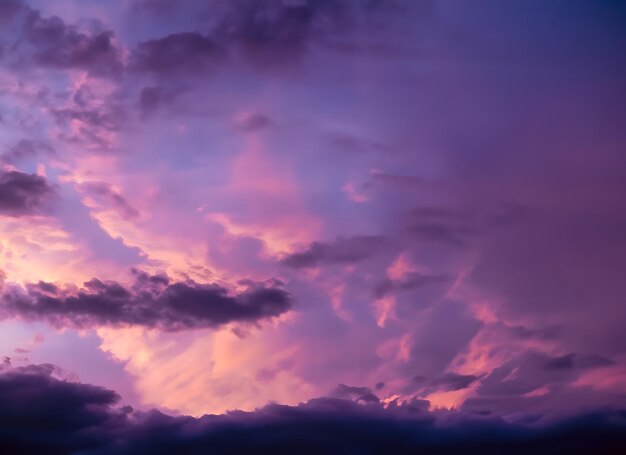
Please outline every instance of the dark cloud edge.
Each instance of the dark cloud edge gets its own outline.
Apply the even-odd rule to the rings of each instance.
[[[245,288],[236,293],[218,283],[199,283],[192,280],[174,281],[164,273],[152,274],[133,268],[134,281],[129,285],[123,285],[114,281],[103,281],[93,278],[78,289],[74,286],[62,286],[41,281],[21,286],[12,282],[0,286],[0,320],[18,318],[28,321],[44,321],[56,327],[70,327],[83,329],[101,326],[141,326],[170,332],[202,328],[216,328],[231,323],[257,324],[262,320],[275,318],[293,308],[293,296],[281,287],[282,283],[277,280],[261,282],[248,281],[240,283]]]
[[[295,406],[269,404],[252,412],[234,411],[221,415],[205,415],[199,418],[167,415],[156,410],[144,412],[120,405],[120,396],[113,391],[93,385],[58,379],[59,369],[50,363],[12,368],[7,366],[0,373],[0,451],[4,453],[90,454],[171,453],[382,453],[551,453],[623,453],[626,448],[626,410],[604,408],[551,421],[543,425],[511,424],[500,419],[455,411],[429,411],[427,401],[420,400],[403,404],[391,403],[386,409],[379,403],[353,401],[323,396]]]

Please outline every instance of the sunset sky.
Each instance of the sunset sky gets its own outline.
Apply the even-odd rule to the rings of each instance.
[[[45,423],[69,402],[86,412],[96,403],[101,418],[140,433],[155,418],[213,429],[204,414],[255,427],[283,412],[328,414],[343,421],[381,420],[392,434],[412,434],[407,418],[448,426],[453,434],[465,425],[482,425],[483,431],[532,431],[592,413],[626,428],[626,127],[626,6],[622,1],[375,0],[0,0],[0,402],[0,418],[33,411]],[[81,435],[72,450],[100,447],[111,435]],[[25,427],[23,439],[53,445],[61,442]],[[50,404],[45,418],[36,413],[38,399]],[[0,429],[0,445],[13,430]]]

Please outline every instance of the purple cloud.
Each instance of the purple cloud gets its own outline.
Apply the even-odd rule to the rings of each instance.
[[[17,171],[0,171],[0,215],[16,217],[39,213],[48,209],[50,203],[54,198],[56,193],[54,187],[50,185],[44,177],[33,174],[28,174]]]
[[[290,254],[283,258],[281,262],[288,267],[301,268],[315,267],[321,264],[327,265],[338,264],[349,264],[359,262],[372,256],[382,246],[384,239],[379,236],[355,236],[348,238],[338,238],[334,241],[330,242],[313,242],[304,250]]]
[[[251,323],[278,316],[290,309],[292,305],[291,296],[285,291],[275,286],[258,283],[249,283],[247,290],[233,295],[225,288],[217,284],[202,284],[191,281],[172,283],[166,275],[150,275],[137,271],[131,289],[112,281],[103,282],[95,278],[85,283],[82,289],[66,290],[50,283],[41,282],[27,285],[25,289],[7,286],[2,296],[0,311],[4,318],[19,317],[29,321],[44,320],[58,327],[71,326],[82,328],[107,325],[115,326],[134,325],[158,328],[169,331],[220,326],[232,322]]]

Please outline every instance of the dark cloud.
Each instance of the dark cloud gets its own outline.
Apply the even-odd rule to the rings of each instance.
[[[16,15],[20,13],[24,7],[24,3],[20,0],[2,0],[0,3],[0,22],[7,22],[13,19]]]
[[[344,399],[352,399],[357,402],[370,403],[377,403],[381,400],[367,387],[362,387],[348,386],[344,384],[340,384],[331,392],[331,396]]]
[[[264,66],[282,64],[298,58],[308,50],[311,40],[322,37],[329,33],[336,33],[347,26],[348,17],[347,2],[341,1],[325,0],[316,2],[271,0],[266,2],[239,0],[230,3],[216,29],[216,35],[232,45],[255,65]]]
[[[465,389],[479,380],[479,377],[474,375],[465,375],[449,372],[434,378],[429,378],[418,375],[413,378],[413,382],[416,388],[415,389],[419,396],[426,396],[436,391],[455,391]]]
[[[44,66],[63,69],[71,68],[84,69],[96,75],[113,75],[119,73],[122,68],[121,53],[114,43],[114,34],[110,31],[103,31],[91,34],[80,33],[74,26],[67,26],[59,17],[43,18],[37,12],[32,12],[26,23],[25,30],[25,38],[36,47],[34,58],[36,62]]]
[[[348,238],[339,237],[334,242],[313,242],[304,250],[289,255],[282,259],[281,263],[289,267],[298,268],[304,268],[315,267],[319,265],[350,264],[362,261],[374,255],[382,245],[385,240],[379,236],[355,236]]]
[[[172,283],[166,275],[149,275],[140,271],[135,271],[135,280],[130,289],[112,281],[103,282],[95,278],[85,283],[82,289],[63,289],[51,283],[28,284],[25,289],[15,286],[7,286],[3,295],[0,311],[4,318],[19,317],[26,320],[44,320],[56,326],[69,326],[84,328],[102,325],[139,325],[171,331],[196,328],[215,327],[232,322],[253,323],[263,319],[276,317],[292,308],[291,295],[273,284],[249,283],[247,290],[233,295],[225,288],[217,284],[200,284],[190,280]]]
[[[473,375],[463,375],[455,373],[446,373],[435,380],[434,385],[440,386],[446,390],[460,390],[468,387],[478,379],[478,377]]]
[[[56,193],[54,188],[50,185],[44,177],[33,174],[28,174],[17,171],[0,171],[0,215],[5,215],[17,217],[27,215],[40,213],[46,210]]]
[[[92,385],[64,381],[57,378],[58,368],[49,364],[4,369],[0,374],[0,448],[3,453],[72,453],[97,447],[111,442],[116,430],[122,430],[127,423],[126,413],[128,409],[120,409],[112,407],[121,399],[115,392]]]
[[[42,17],[40,12],[21,2],[11,0],[2,6],[10,20],[18,22],[19,36],[11,47],[17,64],[32,63],[40,66],[59,69],[78,69],[85,70],[95,76],[113,76],[119,74],[123,68],[122,53],[115,41],[115,37],[112,31],[96,29],[90,32],[80,32],[76,26],[66,24],[61,18],[55,16],[47,18]]]
[[[513,335],[522,339],[529,339],[534,338],[544,340],[549,340],[557,338],[562,329],[562,327],[558,325],[552,325],[547,327],[534,329],[528,328],[524,326],[515,326],[507,327],[508,331]]]
[[[309,51],[313,44],[335,49],[337,45],[327,45],[334,37],[350,35],[353,31],[367,28],[367,15],[386,10],[391,1],[361,2],[342,0],[270,0],[266,1],[246,0],[235,0],[230,2],[187,2],[185,9],[196,12],[193,20],[198,21],[198,28],[204,32],[192,31],[179,32],[140,43],[133,53],[131,66],[135,69],[161,75],[189,75],[210,72],[222,66],[225,62],[250,64],[256,68],[271,68],[282,67],[298,62]],[[169,3],[158,0],[137,2],[135,8],[157,15],[170,16],[175,13]]]
[[[318,398],[296,406],[271,404],[252,412],[235,411],[222,415],[206,415],[199,418],[170,416],[157,411],[140,412],[119,405],[119,397],[115,392],[95,386],[60,379],[58,369],[51,364],[15,368],[7,367],[0,373],[0,449],[5,453],[97,454],[236,453],[443,453],[521,454],[530,453],[622,453],[626,448],[626,412],[613,410],[596,411],[540,425],[506,423],[501,419],[457,412],[429,412],[427,401],[413,400],[403,404],[392,402],[386,409],[379,403],[362,403],[334,398]]]
[[[78,185],[79,190],[84,192],[111,207],[125,220],[129,220],[139,217],[139,212],[128,203],[126,199],[113,189],[111,185],[105,182],[92,182],[85,182]]]

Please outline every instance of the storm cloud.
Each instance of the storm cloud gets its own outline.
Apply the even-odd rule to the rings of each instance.
[[[0,416],[3,422],[0,432],[0,448],[4,451],[24,453],[60,453],[108,454],[198,452],[240,453],[252,451],[256,453],[365,453],[433,451],[440,453],[501,453],[503,449],[510,453],[567,453],[584,450],[615,454],[626,448],[626,413],[618,410],[595,411],[540,425],[509,424],[499,419],[454,412],[434,413],[420,403],[394,404],[386,409],[378,403],[361,404],[348,399],[318,398],[296,406],[271,404],[252,412],[233,412],[222,415],[207,415],[197,418],[185,416],[174,417],[155,410],[142,412],[120,404],[120,397],[113,391],[97,386],[64,380],[55,365],[41,364],[0,370]]]

